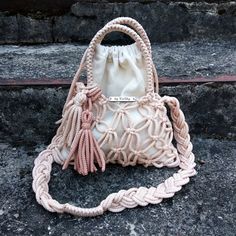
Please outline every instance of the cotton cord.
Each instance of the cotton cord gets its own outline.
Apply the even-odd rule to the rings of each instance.
[[[183,113],[180,108],[178,100],[174,97],[164,96],[161,100],[161,102],[168,104],[173,122],[174,134],[177,144],[177,148],[180,158],[180,165],[179,163],[180,170],[172,176],[156,187],[152,187],[148,188],[146,187],[132,188],[128,190],[120,190],[119,192],[111,194],[96,207],[92,208],[81,208],[67,203],[62,204],[52,198],[49,192],[48,184],[50,180],[50,176],[53,162],[62,163],[62,161],[52,149],[52,147],[40,153],[38,157],[35,160],[33,172],[33,187],[38,203],[44,206],[44,208],[52,212],[56,212],[61,213],[65,212],[77,216],[95,216],[103,214],[106,211],[119,212],[127,208],[133,208],[137,206],[145,206],[149,204],[158,204],[165,198],[173,197],[176,192],[180,191],[182,187],[189,182],[190,178],[196,174],[194,158],[192,151],[192,143],[190,142],[189,129]]]

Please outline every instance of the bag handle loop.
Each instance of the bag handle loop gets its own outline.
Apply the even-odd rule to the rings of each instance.
[[[88,85],[91,85],[95,83],[93,76],[93,60],[95,53],[97,43],[98,44],[100,44],[103,39],[108,33],[116,31],[122,32],[128,35],[133,39],[135,40],[143,55],[146,65],[146,92],[149,93],[153,93],[154,91],[153,79],[152,62],[151,56],[147,48],[147,47],[140,36],[133,30],[125,26],[117,24],[111,24],[113,25],[109,25],[103,26],[105,27],[100,30],[99,30],[90,43],[89,47],[88,48],[86,61],[87,71],[87,81]]]
[[[146,32],[140,23],[134,19],[130,17],[119,17],[107,23],[107,25],[118,24],[124,25],[122,24],[124,24],[131,27],[137,32],[142,39],[146,45],[148,49],[151,56],[152,58],[152,52],[151,45],[150,41]],[[158,76],[155,65],[152,61],[153,67],[153,77],[155,84],[155,88],[156,86],[155,92],[158,93],[159,91],[159,85]]]
[[[130,17],[119,17],[113,20],[112,20],[105,25],[109,25],[116,24],[126,25],[132,27],[132,29],[136,31],[140,36],[146,45],[148,49],[150,54],[152,53],[151,48],[151,44],[146,32],[139,22],[134,19]]]
[[[139,22],[132,18],[128,17],[119,17],[115,19],[110,21],[105,25],[120,24],[125,24],[133,28],[139,35],[142,39],[146,45],[151,56],[151,44],[146,32]],[[82,71],[86,65],[86,56],[87,50],[86,50],[83,55],[80,65],[72,81],[68,95],[65,104],[67,104],[71,98],[75,87],[77,82],[78,82],[80,75]],[[157,72],[155,66],[153,62],[152,61],[153,67],[153,76],[155,83],[155,92],[158,93],[159,91],[159,85]]]

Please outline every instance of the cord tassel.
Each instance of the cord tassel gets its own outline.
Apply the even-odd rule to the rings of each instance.
[[[93,172],[97,171],[95,164],[96,161],[98,165],[101,169],[103,172],[105,169],[105,162],[104,155],[92,133],[91,127],[93,120],[93,115],[91,111],[87,110],[86,110],[82,112],[82,122],[81,129],[77,134],[72,145],[68,158],[65,162],[62,169],[66,169],[71,161],[74,161],[74,169],[83,175],[87,175],[89,172]]]
[[[62,133],[62,141],[65,145],[69,147],[71,146],[76,135],[79,131],[80,130],[81,118],[82,110],[82,106],[85,102],[87,99],[86,94],[80,92],[68,103],[65,109],[65,114],[64,114],[62,119],[61,120]]]

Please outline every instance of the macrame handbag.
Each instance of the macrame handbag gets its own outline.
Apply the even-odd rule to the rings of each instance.
[[[161,97],[158,93],[158,79],[151,55],[151,45],[146,33],[140,24],[132,18],[120,17],[110,22],[95,35],[85,52],[78,70],[73,80],[62,114],[62,119],[56,123],[60,124],[56,134],[47,149],[41,152],[35,160],[33,172],[33,189],[36,195],[37,202],[49,211],[61,213],[65,212],[79,216],[94,216],[102,214],[106,211],[119,212],[127,208],[133,208],[139,205],[143,206],[160,203],[163,198],[170,198],[185,185],[189,182],[191,176],[196,175],[194,158],[188,127],[183,113],[176,98],[167,96]],[[117,163],[125,166],[141,164],[146,167],[153,166],[160,168],[165,166],[170,167],[175,167],[179,166],[180,170],[162,183],[155,187],[141,187],[124,190],[111,194],[96,207],[92,208],[81,208],[68,203],[62,204],[52,198],[50,194],[48,185],[53,162],[63,165],[64,169],[73,164],[75,170],[82,175],[86,175],[90,172],[95,172],[99,166],[103,172],[107,163]],[[124,46],[104,46],[100,44],[105,35],[114,31],[123,32],[135,40],[135,44]],[[87,85],[78,82],[81,72],[86,69],[87,75]],[[169,107],[172,125],[167,115],[166,104]],[[174,137],[176,141],[176,148],[172,143]],[[157,84],[154,92],[154,80]]]

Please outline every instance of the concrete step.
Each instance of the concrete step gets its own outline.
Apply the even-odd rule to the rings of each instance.
[[[227,75],[236,75],[236,39],[231,40],[195,41],[176,42],[157,44],[153,44],[153,59],[160,77],[165,77],[173,79],[191,79],[200,77],[211,78]],[[71,79],[76,71],[81,59],[83,53],[88,45],[70,44],[48,44],[46,45],[28,46],[6,45],[0,45],[0,83],[4,80],[7,84],[7,80],[40,80],[44,79],[51,80]]]
[[[18,0],[0,2],[0,44],[6,44],[13,43],[20,44],[24,43],[26,44],[68,42],[86,42],[90,41],[93,35],[110,20],[120,16],[128,16],[137,19],[144,27],[153,42],[164,42],[179,41],[205,38],[210,39],[220,39],[234,37],[236,33],[236,24],[235,15],[236,5],[235,1],[223,0],[209,0],[205,1],[199,0],[168,1],[152,0],[120,0],[116,1],[112,0],[93,1],[65,0],[58,0],[54,1],[44,0],[39,2]],[[109,41],[120,41],[123,37],[119,33],[109,38]]]
[[[236,150],[236,142],[210,139],[193,138],[193,144],[196,157],[198,175],[192,178],[189,184],[184,187],[174,198],[165,200],[161,204],[127,210],[120,213],[108,213],[102,216],[89,219],[76,218],[66,215],[59,215],[45,211],[41,206],[37,204],[31,187],[32,179],[31,174],[35,157],[45,146],[39,145],[34,147],[13,145],[6,143],[0,143],[0,219],[1,235],[110,235],[197,235],[201,236],[210,235],[218,236],[223,235],[231,236],[235,235],[236,208],[236,166],[235,162]],[[62,171],[60,166],[54,164],[50,186],[50,192],[54,198],[64,203],[69,202],[84,207],[90,207],[95,206],[109,194],[124,189],[142,186],[155,186],[173,174],[175,170],[166,169],[145,168],[140,166],[123,168],[117,165],[109,165],[104,173],[93,174],[83,177],[75,173],[72,168]]]
[[[82,53],[86,47],[79,45],[64,45],[58,44],[56,45],[22,46],[0,46],[0,98],[1,103],[0,110],[0,139],[15,143],[33,145],[40,143],[48,143],[54,134],[56,128],[55,121],[60,119],[62,109],[68,90],[69,84],[78,66]],[[204,137],[231,139],[235,139],[236,131],[235,117],[236,111],[236,85],[235,81],[236,69],[236,58],[235,54],[236,44],[231,41],[217,41],[213,42],[192,42],[170,43],[153,45],[153,57],[159,73],[161,82],[160,95],[166,95],[175,96],[179,99],[187,120],[190,126],[191,135],[200,135]],[[223,78],[220,84],[219,78]],[[226,77],[230,80],[225,81]],[[196,83],[189,83],[192,81]]]
[[[1,127],[0,134],[0,140],[7,140],[14,143],[33,145],[40,143],[49,143],[50,139],[55,135],[57,125],[54,123],[61,118],[61,114],[68,90],[69,89],[60,87],[44,88],[46,87],[28,88],[19,88],[11,89],[0,88],[0,99],[1,103],[0,110],[0,117]],[[200,135],[204,137],[231,139],[235,139],[236,135],[236,126],[235,122],[236,106],[236,83],[232,84],[206,84],[191,86],[193,85],[180,85],[171,87],[167,86],[161,88],[161,95],[168,95],[177,97],[179,100],[187,121],[190,127],[190,131],[191,135]]]
[[[33,145],[40,143],[48,143],[54,134],[56,128],[55,121],[60,119],[62,108],[68,91],[68,87],[75,72],[86,46],[66,44],[66,45],[58,44],[54,45],[24,46],[0,46],[0,99],[1,103],[0,110],[0,131],[1,135],[0,139],[15,143]],[[153,45],[153,57],[160,76],[161,86],[160,91],[161,95],[175,96],[179,99],[187,120],[190,126],[191,135],[199,135],[216,138],[235,139],[236,131],[235,117],[236,111],[236,79],[236,58],[235,54],[236,44],[232,41],[222,41],[202,42],[187,42]],[[218,78],[222,79],[220,84]]]

